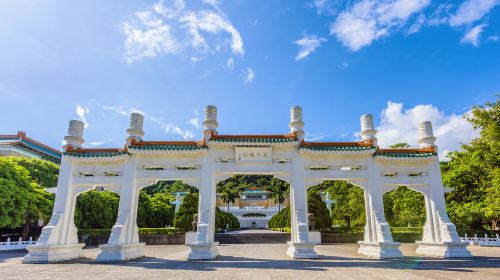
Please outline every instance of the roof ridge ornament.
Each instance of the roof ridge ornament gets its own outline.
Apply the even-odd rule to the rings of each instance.
[[[83,143],[84,143],[83,134],[84,128],[84,124],[82,121],[76,120],[70,120],[68,130],[68,135],[63,138],[65,139],[66,143],[63,148],[65,152],[68,148],[72,149],[73,148],[80,149]]]
[[[417,142],[422,149],[429,148],[433,148],[436,150],[437,147],[435,145],[436,137],[434,137],[433,132],[432,124],[429,120],[424,122],[420,123],[418,127],[418,134],[419,138]]]
[[[304,127],[304,123],[302,120],[302,108],[299,106],[292,106],[290,112],[290,122],[289,126],[291,130],[290,134],[294,133],[299,141],[300,143],[305,137],[305,133],[303,129]]]
[[[205,109],[205,119],[203,123],[204,128],[203,133],[203,138],[204,140],[208,140],[212,135],[217,134],[218,123],[217,120],[217,110],[216,106],[212,105],[208,105]]]
[[[377,146],[377,140],[376,136],[377,130],[375,130],[375,128],[372,114],[365,114],[360,117],[361,124],[361,133],[360,131],[361,138],[361,142],[371,142],[373,146]]]
[[[131,144],[133,140],[134,141],[142,141],[142,137],[143,137],[145,133],[143,129],[144,116],[139,113],[135,112],[130,115],[130,126],[128,130],[127,128],[127,134],[129,135],[126,140],[127,144],[127,146]]]

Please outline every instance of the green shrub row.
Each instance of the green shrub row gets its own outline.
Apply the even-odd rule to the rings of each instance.
[[[291,228],[289,227],[285,227],[283,228],[269,228],[269,230],[283,232],[289,232],[287,233],[291,232]]]
[[[139,228],[139,234],[142,235],[168,234],[175,234],[184,233],[184,231],[180,229],[176,228]],[[111,234],[111,229],[79,229],[78,231],[78,235],[99,236],[106,236]]]

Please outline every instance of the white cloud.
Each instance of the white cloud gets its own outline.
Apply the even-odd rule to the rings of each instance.
[[[227,16],[220,10],[218,1],[212,0],[206,0],[200,5],[193,5],[193,8],[188,8],[184,0],[172,0],[168,1],[159,1],[146,11],[137,12],[132,20],[122,23],[121,28],[126,37],[124,46],[125,50],[123,56],[128,64],[146,57],[153,57],[164,54],[175,54],[192,49],[195,53],[211,51],[220,51],[225,49],[219,46],[229,45],[234,55],[244,55],[243,41],[239,32],[233,25]],[[226,40],[228,34],[230,39]]]
[[[451,114],[447,115],[432,105],[418,105],[412,108],[404,110],[403,104],[389,101],[386,108],[382,112],[380,125],[377,128],[378,131],[377,136],[380,147],[386,147],[400,142],[404,142],[408,143],[412,146],[417,146],[416,140],[418,139],[417,128],[420,123],[426,121],[431,121],[433,126],[434,135],[437,139],[436,144],[439,149],[439,156],[441,160],[446,159],[447,152],[459,149],[460,145],[467,142],[478,135],[478,132],[474,130],[471,124],[464,119],[462,115]]]
[[[228,59],[226,64],[228,68],[232,71],[234,70],[234,59],[232,58],[230,58]]]
[[[254,81],[255,77],[254,69],[253,71],[251,68],[247,68],[246,73],[245,83],[252,83]]]
[[[204,59],[199,57],[193,56],[190,58],[191,62],[193,62],[195,64],[203,60]]]
[[[493,36],[490,36],[486,39],[489,41],[490,41],[494,42],[499,41],[500,37],[496,35],[491,35]]]
[[[462,38],[460,42],[462,43],[466,43],[471,44],[476,47],[479,46],[479,42],[480,36],[483,30],[486,26],[486,24],[481,24],[479,25],[478,25],[469,30]]]
[[[196,117],[194,117],[192,118],[187,122],[196,128],[197,129],[199,129],[201,127],[201,123],[199,119]]]
[[[411,16],[421,11],[430,4],[430,0],[388,0],[384,1],[376,0],[362,0],[355,3],[338,16],[330,28],[330,33],[336,36],[341,43],[353,51],[357,51],[364,47],[369,45],[374,41],[384,36],[390,35],[393,31],[398,29],[405,25]]]
[[[300,49],[298,53],[295,58],[296,61],[303,59],[313,52],[319,47],[320,47],[322,41],[323,42],[327,40],[324,38],[319,38],[318,36],[314,35],[305,35],[303,38],[293,42],[299,46],[300,46]]]
[[[324,14],[328,14],[330,15],[335,13],[335,10],[333,1],[329,0],[313,0],[313,1],[309,3],[306,5],[307,7],[316,9],[317,14],[319,15]]]
[[[95,141],[87,143],[87,145],[93,147],[102,146],[104,144],[112,141],[111,137],[110,139],[98,141]]]
[[[90,111],[87,106],[77,105],[76,110],[76,114],[78,115],[80,122],[81,120],[84,124],[84,128],[87,128],[89,125],[88,121],[87,123],[86,114],[87,116],[90,112]]]
[[[135,108],[130,108],[126,109],[120,106],[101,106],[102,109],[112,111],[123,116],[130,116],[131,113],[139,113],[143,115],[145,119],[151,121],[156,124],[167,134],[171,133],[176,134],[180,136],[185,140],[194,139],[194,134],[191,130],[187,129],[183,129],[175,124],[164,122],[162,118],[158,117]],[[193,119],[190,119],[188,123],[193,125]]]
[[[450,19],[450,26],[457,26],[470,24],[481,19],[493,8],[497,5],[500,4],[500,0],[466,0],[461,4],[456,12]]]

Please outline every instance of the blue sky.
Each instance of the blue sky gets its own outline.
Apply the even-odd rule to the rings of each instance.
[[[453,150],[476,134],[461,117],[474,105],[493,100],[500,91],[500,0],[433,1],[429,0],[340,0],[276,1],[269,0],[129,1],[43,1],[0,1],[0,119],[0,134],[13,134],[23,129],[29,136],[55,147],[60,147],[69,119],[80,119],[88,123],[84,135],[88,147],[123,147],[130,111],[140,111],[146,114],[145,138],[153,140],[184,139],[200,139],[204,107],[209,104],[217,105],[219,113],[219,134],[288,133],[289,107],[296,105],[303,106],[306,135],[310,141],[352,141],[359,130],[359,117],[366,112],[374,114],[382,147],[402,140],[415,145],[417,123],[427,120],[433,121],[441,152]]]

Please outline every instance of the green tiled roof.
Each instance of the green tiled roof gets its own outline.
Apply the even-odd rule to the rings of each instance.
[[[396,158],[422,158],[435,156],[438,154],[434,153],[376,153],[375,156],[380,156]]]
[[[76,157],[88,158],[97,157],[112,157],[121,155],[130,154],[127,152],[97,152],[85,153],[81,153],[65,152],[64,155]]]
[[[130,149],[137,150],[158,150],[177,151],[190,151],[207,149],[207,147],[206,146],[196,145],[144,145],[142,146],[129,146]]]
[[[291,138],[254,138],[250,137],[248,138],[212,138],[208,140],[211,142],[236,142],[241,143],[245,142],[256,143],[289,143],[297,141],[297,139]]]
[[[303,146],[299,149],[303,149],[317,151],[364,151],[374,149],[376,148],[372,146],[351,146],[345,145],[347,146],[337,145],[319,145],[315,146]]]

